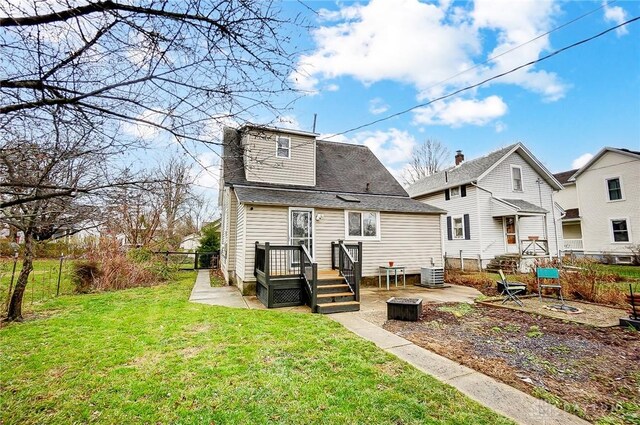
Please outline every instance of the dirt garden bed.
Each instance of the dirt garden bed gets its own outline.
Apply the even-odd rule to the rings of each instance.
[[[428,349],[488,375],[537,397],[544,399],[587,420],[605,423],[640,423],[640,332],[619,328],[599,328],[509,309],[498,308],[477,304],[425,304],[420,322],[386,321],[384,328]]]

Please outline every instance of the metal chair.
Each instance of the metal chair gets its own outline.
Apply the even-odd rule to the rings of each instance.
[[[523,307],[523,302],[519,299],[518,294],[526,291],[527,287],[526,284],[519,282],[508,282],[504,273],[501,268],[498,272],[501,280],[496,283],[503,286],[502,295],[506,295],[502,303],[503,304],[510,300],[514,301],[518,306]]]
[[[537,267],[536,270],[536,281],[538,289],[538,293],[540,301],[542,301],[541,292],[542,288],[549,288],[558,289],[558,294],[563,306],[565,303],[562,294],[562,287],[560,283],[560,279],[559,270],[556,268],[545,268]],[[551,283],[544,283],[549,282]]]

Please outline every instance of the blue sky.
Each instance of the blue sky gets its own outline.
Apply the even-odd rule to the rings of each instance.
[[[282,125],[311,130],[314,112],[318,114],[317,131],[326,136],[364,124],[482,80],[602,31],[621,22],[640,15],[640,2],[617,1],[604,4],[600,1],[507,1],[487,0],[473,2],[394,0],[365,2],[304,2],[309,8],[294,1],[285,2],[282,7],[287,14],[303,14],[315,28],[311,32],[302,34],[301,44],[305,52],[298,57],[292,82],[308,93],[279,119]],[[414,112],[341,136],[336,139],[369,146],[393,173],[398,175],[408,160],[413,146],[428,138],[437,139],[452,151],[462,149],[468,159],[517,141],[524,142],[553,173],[570,169],[604,146],[640,148],[640,20],[628,26],[519,72],[481,87]],[[488,58],[502,53],[600,7],[600,9],[579,20],[484,64]]]

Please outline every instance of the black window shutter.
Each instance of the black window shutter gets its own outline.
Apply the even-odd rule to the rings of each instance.
[[[460,188],[460,191],[461,197],[466,197],[466,185],[462,185]]]
[[[450,194],[449,189],[445,189],[444,193],[445,195],[445,200],[450,200]]]
[[[447,236],[448,240],[452,240],[452,221],[450,216],[447,216]]]
[[[470,231],[470,223],[469,214],[465,214],[463,215],[464,227],[465,239],[468,240],[471,238]]]

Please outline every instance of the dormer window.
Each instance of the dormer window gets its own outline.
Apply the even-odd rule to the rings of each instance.
[[[290,158],[290,146],[291,140],[289,137],[277,136],[276,139],[276,157],[281,158]]]

